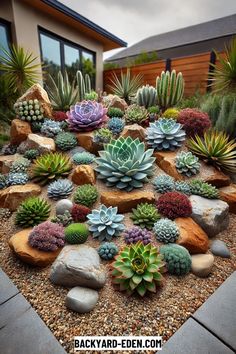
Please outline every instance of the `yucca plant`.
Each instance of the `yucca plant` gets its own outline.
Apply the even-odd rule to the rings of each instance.
[[[69,81],[67,72],[65,70],[64,77],[61,71],[59,71],[57,77],[57,82],[55,81],[51,75],[49,75],[48,86],[48,90],[47,91],[52,104],[54,109],[60,111],[65,111],[69,110],[71,105],[74,105],[79,98],[79,93],[75,86],[74,80],[71,84]]]
[[[213,130],[205,132],[202,138],[197,135],[193,138],[189,139],[187,144],[190,150],[196,155],[207,163],[212,165],[220,169],[231,172],[236,172],[236,142],[233,140],[229,140],[229,136],[223,132],[218,132]]]
[[[41,64],[37,62],[38,58],[33,55],[33,53],[25,51],[23,47],[12,45],[9,50],[2,48],[3,53],[0,57],[0,70],[7,82],[9,89],[13,91],[18,93],[18,95],[22,95],[28,88],[38,81],[40,74]]]
[[[130,99],[131,97],[136,95],[137,91],[141,85],[143,77],[140,73],[131,77],[130,71],[128,68],[127,71],[125,74],[122,70],[121,72],[121,77],[119,78],[114,71],[112,74],[112,78],[110,79],[111,83],[108,87],[111,91],[114,94],[124,99],[128,103],[130,103]]]

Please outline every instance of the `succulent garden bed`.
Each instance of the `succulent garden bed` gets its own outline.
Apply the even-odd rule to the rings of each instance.
[[[1,205],[0,240],[0,265],[15,283],[69,353],[73,352],[73,335],[160,335],[166,341],[182,324],[214,291],[235,269],[236,240],[234,234],[236,223],[236,188],[231,179],[236,171],[236,145],[225,133],[209,130],[211,123],[209,115],[199,110],[187,109],[180,111],[173,107],[183,96],[183,79],[181,74],[166,72],[157,81],[157,89],[147,86],[139,89],[135,103],[128,104],[117,96],[105,96],[97,103],[98,97],[91,89],[88,78],[84,81],[80,72],[77,76],[80,95],[78,103],[71,106],[68,113],[53,111],[46,92],[38,85],[33,86],[15,105],[17,117],[12,123],[10,144],[4,146],[0,158],[0,201]],[[50,97],[55,106],[54,96],[50,92]]]

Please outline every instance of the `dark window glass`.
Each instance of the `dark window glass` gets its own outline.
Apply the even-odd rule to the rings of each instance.
[[[86,51],[82,51],[82,71],[84,75],[87,74],[90,76],[93,88],[94,88],[95,84],[95,75],[96,69],[95,71],[94,55]]]
[[[72,81],[76,78],[75,77],[77,70],[80,70],[80,63],[79,50],[75,48],[68,45],[64,45],[64,50],[65,66],[65,70],[67,71],[70,81]]]
[[[7,33],[7,27],[4,25],[0,23],[0,55],[4,55],[3,50],[2,52],[2,47],[7,50],[9,51],[9,46],[8,39],[9,37]]]
[[[42,60],[44,64],[46,67],[46,72],[51,75],[55,78],[59,70],[61,70],[61,61],[60,46],[60,42],[57,40],[43,34],[40,34],[41,42]]]

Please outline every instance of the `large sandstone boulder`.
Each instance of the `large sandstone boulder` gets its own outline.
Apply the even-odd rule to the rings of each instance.
[[[53,152],[56,150],[56,146],[54,140],[51,138],[45,137],[35,134],[29,134],[27,139],[24,144],[24,146],[25,150],[32,149],[38,149],[40,153]]]
[[[37,196],[41,193],[41,187],[35,184],[31,183],[24,185],[17,185],[11,186],[5,189],[0,191],[0,203],[1,207],[10,209],[11,211],[15,211],[22,202],[26,199],[30,197]]]
[[[14,145],[18,145],[22,142],[26,140],[29,134],[32,133],[30,124],[27,122],[23,121],[19,119],[14,119],[11,124],[10,137],[10,143]]]
[[[119,212],[123,212],[123,213],[132,211],[132,208],[134,208],[140,203],[153,203],[155,200],[155,196],[153,192],[143,191],[139,191],[135,190],[130,192],[119,191],[115,191],[111,190],[113,191],[105,191],[101,193],[101,203],[106,205],[107,207],[111,206],[113,207],[117,206],[119,211]]]
[[[196,254],[198,255],[194,255],[190,258],[192,258],[191,269],[192,273],[199,277],[207,277],[211,271],[214,263],[214,256],[211,254]]]
[[[236,184],[231,184],[231,185],[224,187],[219,190],[220,194],[220,199],[226,202],[229,206],[229,211],[236,214]]]
[[[11,237],[9,241],[9,245],[12,250],[16,255],[19,258],[24,262],[31,265],[37,266],[44,267],[50,264],[55,260],[59,253],[60,253],[61,249],[54,251],[49,252],[41,251],[35,248],[31,247],[29,243],[28,242],[29,235],[32,229],[24,229],[24,230],[17,233]]]
[[[179,218],[175,219],[175,221],[178,226],[180,231],[180,235],[177,241],[178,244],[188,249],[191,254],[203,253],[207,252],[207,251],[209,247],[209,240],[207,235],[202,229],[192,218],[188,217],[186,218]]]
[[[134,139],[138,138],[141,141],[145,141],[145,129],[141,126],[137,124],[135,124],[131,125],[125,126],[123,132],[122,131],[121,136],[125,138],[129,136]]]
[[[193,218],[195,222],[199,224],[209,237],[213,237],[219,233],[227,228],[229,224],[229,207],[227,203],[223,201],[216,199],[211,200],[195,195],[190,196],[190,201],[192,205],[192,213],[191,217]]]
[[[111,107],[119,108],[120,109],[124,112],[125,110],[128,106],[125,100],[116,95],[109,94],[108,96],[105,96],[103,100],[104,100],[106,106]]]
[[[95,173],[92,167],[88,165],[78,165],[73,171],[71,178],[74,183],[78,185],[89,184],[95,184],[96,182]]]
[[[65,303],[68,308],[76,312],[80,313],[84,313],[89,312],[95,307],[97,303],[99,298],[98,291],[91,289],[77,286],[77,287],[72,288],[68,293],[66,297]]]
[[[22,157],[20,154],[16,154],[12,155],[0,156],[0,172],[4,174],[7,174],[10,170],[10,168],[15,161]]]
[[[78,142],[79,145],[89,152],[97,155],[99,150],[101,150],[101,146],[100,146],[93,141],[94,133],[92,132],[81,132],[77,134],[76,135]]]
[[[40,84],[35,84],[29,88],[17,101],[17,102],[27,100],[27,101],[33,99],[38,99],[38,100],[41,104],[41,105],[44,110],[44,116],[49,118],[52,117],[52,109],[50,101],[47,93]]]
[[[90,246],[84,245],[69,245],[65,246],[53,264],[51,270],[50,278],[53,283],[56,284],[68,287],[80,286],[85,287],[96,289],[101,288],[104,286],[106,279],[106,275],[100,263],[100,258],[96,250]]]

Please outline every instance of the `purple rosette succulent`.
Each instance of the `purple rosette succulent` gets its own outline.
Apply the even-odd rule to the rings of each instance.
[[[145,245],[146,245],[152,241],[152,233],[146,229],[145,228],[143,229],[139,227],[135,226],[125,231],[124,236],[124,237],[126,244],[132,244],[137,242],[140,241]]]
[[[91,131],[101,127],[104,122],[108,119],[106,115],[107,109],[102,104],[95,101],[85,101],[76,103],[75,105],[70,107],[70,111],[67,114],[68,119],[67,121],[69,125],[69,129],[73,131]]]

